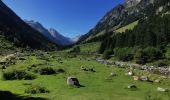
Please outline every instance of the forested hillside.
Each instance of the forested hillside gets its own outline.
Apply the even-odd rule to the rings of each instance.
[[[108,32],[117,30],[118,29],[136,21],[150,16],[162,14],[166,13],[170,7],[170,5],[169,0],[134,0],[129,3],[129,0],[125,0],[125,3],[119,5],[114,8],[109,12],[99,21],[97,25],[86,34],[81,37],[79,41],[79,43],[84,43],[104,40],[103,39],[103,34],[107,34]],[[99,35],[102,31],[104,33],[100,35]],[[89,38],[89,37],[94,37],[90,39]]]

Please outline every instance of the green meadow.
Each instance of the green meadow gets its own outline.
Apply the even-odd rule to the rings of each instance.
[[[68,54],[65,52],[51,52],[42,56],[38,56],[34,54],[28,53],[25,57],[24,55],[25,60],[17,60],[15,65],[10,65],[5,69],[1,69],[0,89],[6,91],[10,91],[15,94],[22,96],[35,97],[39,97],[44,98],[48,100],[168,100],[170,95],[169,92],[162,93],[157,91],[157,87],[170,88],[170,79],[165,79],[160,75],[151,74],[143,71],[135,70],[135,75],[147,75],[151,79],[160,79],[162,83],[154,83],[138,81],[134,81],[131,76],[126,76],[125,73],[129,70],[118,68],[115,66],[100,64],[94,60],[95,56],[88,56],[84,57],[84,55],[78,54],[76,56],[72,56],[72,54]],[[37,77],[32,80],[4,80],[2,76],[5,71],[9,71],[14,69],[21,70],[29,71],[28,72],[33,74]],[[66,72],[57,74],[47,75],[41,75],[35,72],[36,68],[41,68],[46,67],[57,69],[62,69]],[[46,93],[37,93],[35,94],[27,93],[24,91],[33,85],[35,85],[44,87],[50,92]],[[72,76],[77,77],[82,87],[77,88],[68,86],[66,82],[68,76]],[[88,72],[80,70],[81,66],[93,67],[96,72]],[[126,88],[131,84],[135,84],[137,87],[137,89],[130,89]],[[118,75],[114,77],[110,77],[110,73],[115,73]],[[30,68],[33,64],[34,68]]]

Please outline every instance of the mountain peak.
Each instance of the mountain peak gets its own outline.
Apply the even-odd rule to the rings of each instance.
[[[56,44],[66,46],[64,45],[69,45],[73,43],[73,42],[70,38],[66,37],[65,37],[59,33],[56,29],[53,28],[47,29],[40,23],[38,21],[30,20],[31,21],[25,20],[25,22],[33,28],[41,33],[51,41],[55,43]]]

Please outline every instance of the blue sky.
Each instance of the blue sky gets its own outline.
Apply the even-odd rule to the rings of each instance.
[[[121,3],[125,0],[3,0],[13,11],[23,19],[39,21],[42,24],[47,28],[54,28],[59,32],[65,36],[70,37],[74,37],[78,35],[87,33],[90,29],[94,27],[99,20],[110,10],[115,6]]]

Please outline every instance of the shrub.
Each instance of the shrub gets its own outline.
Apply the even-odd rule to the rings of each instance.
[[[170,59],[170,43],[167,47],[166,51],[165,56],[167,59]]]
[[[4,80],[23,80],[21,79],[26,80],[32,80],[36,78],[37,77],[33,74],[29,73],[24,70],[8,70],[2,73],[4,74],[2,76]]]
[[[49,90],[48,90],[44,87],[37,85],[32,85],[26,89],[25,92],[26,93],[34,94],[43,93],[49,93]]]
[[[135,59],[137,64],[142,64],[142,65],[146,63],[147,62],[147,58],[145,54],[142,49],[138,49],[135,54],[134,57]]]
[[[148,47],[146,48],[142,50],[143,49],[138,49],[135,54],[136,63],[140,64],[144,64],[148,62],[151,62],[155,60],[161,59],[163,54],[162,54],[158,48],[150,47]]]
[[[43,67],[36,69],[35,72],[40,74],[41,75],[50,75],[55,74],[62,73],[66,72],[62,69],[56,69],[49,67]]]
[[[147,57],[147,61],[150,62],[154,60],[157,60],[161,58],[162,56],[162,55],[159,49],[157,48],[152,47],[148,47],[143,50],[144,53]]]
[[[163,67],[168,66],[168,64],[167,60],[161,60],[159,61],[158,61],[154,64],[158,67]]]
[[[133,60],[133,57],[132,48],[115,48],[114,51],[115,58],[116,57],[120,60],[124,61],[128,61]]]
[[[113,54],[113,50],[111,49],[107,49],[109,50],[105,50],[103,55],[103,59],[109,59],[111,54]]]

